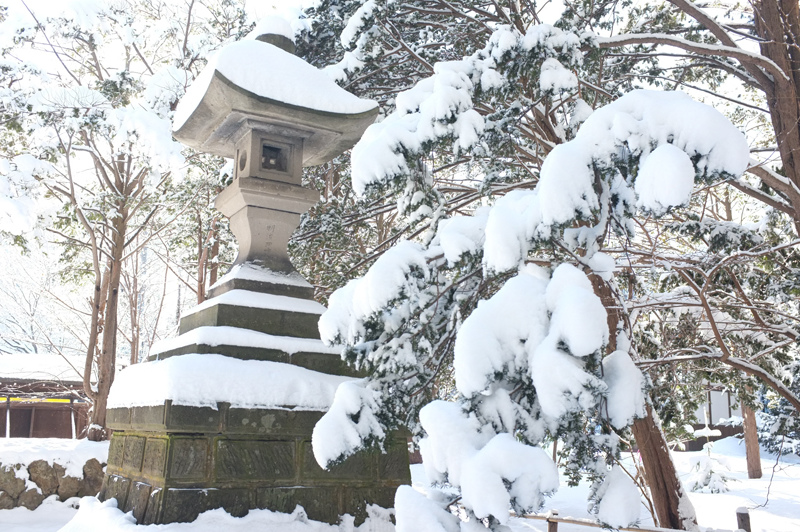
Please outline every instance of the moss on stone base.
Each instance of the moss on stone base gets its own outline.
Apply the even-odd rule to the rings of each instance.
[[[138,523],[148,524],[192,521],[203,511],[221,507],[233,515],[242,515],[255,508],[267,508],[275,511],[292,512],[297,504],[303,506],[309,518],[332,523],[338,522],[339,516],[348,513],[363,521],[368,503],[391,507],[397,486],[410,483],[406,438],[401,435],[387,445],[387,454],[373,451],[359,453],[325,472],[314,461],[310,440],[311,432],[321,413],[262,409],[234,409],[226,407],[217,411],[220,421],[209,423],[217,430],[200,432],[171,432],[162,428],[156,431],[138,429],[129,423],[123,427],[116,424],[110,446],[107,473],[100,495],[101,500],[116,498],[121,509],[132,512]],[[181,407],[181,415],[194,420],[206,419],[202,408]],[[177,426],[202,424],[188,421]],[[165,405],[165,412],[175,407]]]

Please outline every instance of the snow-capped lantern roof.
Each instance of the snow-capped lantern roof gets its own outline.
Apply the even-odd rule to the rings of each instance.
[[[179,102],[173,121],[174,137],[183,143],[201,151],[236,159],[236,173],[260,178],[253,163],[258,162],[258,153],[243,147],[243,137],[254,130],[278,140],[288,138],[299,139],[300,143],[290,142],[297,153],[281,155],[297,162],[296,166],[313,166],[329,160],[353,146],[377,116],[378,108],[374,101],[361,99],[341,88],[323,72],[294,55],[293,33],[287,21],[269,17],[260,22],[248,38],[226,45],[213,57]],[[297,179],[285,180],[299,183],[299,168],[293,168],[290,173],[297,174]]]

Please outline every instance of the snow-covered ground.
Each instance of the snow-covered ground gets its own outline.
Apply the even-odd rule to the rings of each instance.
[[[52,532],[58,530],[74,517],[77,511],[76,507],[80,501],[77,497],[64,502],[57,501],[57,496],[51,496],[44,501],[40,507],[33,511],[22,508],[17,508],[9,510],[0,510],[0,530],[7,532]]]
[[[356,527],[347,518],[338,527],[307,520],[301,510],[289,515],[264,510],[253,511],[244,518],[234,518],[220,510],[205,512],[193,523],[152,526],[134,526],[132,517],[116,509],[113,502],[101,503],[92,498],[71,499],[65,503],[48,500],[34,512],[23,508],[0,510],[0,529],[4,532],[102,532],[130,531],[141,532],[206,532],[258,530],[265,532],[392,532],[393,528],[383,513],[376,513],[363,525]],[[800,529],[800,458],[784,456],[778,463],[774,455],[762,454],[763,479],[747,480],[744,446],[738,439],[728,438],[715,443],[711,456],[727,464],[730,470],[724,471],[729,489],[728,493],[689,493],[696,509],[700,525],[705,528],[732,530],[736,528],[736,508],[749,507],[753,532],[788,532]],[[546,502],[545,509],[557,509],[561,516],[588,518],[586,498],[589,489],[586,483],[570,489],[562,480],[562,488]],[[674,453],[673,457],[685,483],[691,477],[693,463],[707,455],[704,451],[687,453]],[[514,532],[546,531],[546,523],[537,520],[518,519],[511,521]],[[594,529],[573,525],[559,524],[559,532],[589,532]],[[412,466],[414,481],[421,488],[425,481],[422,466]],[[653,523],[642,506],[640,527]]]
[[[788,532],[800,530],[800,458],[793,456],[783,456],[778,463],[776,457],[762,450],[762,479],[747,479],[744,442],[735,438],[726,438],[714,443],[711,456],[728,465],[729,470],[721,470],[728,479],[726,493],[688,493],[696,511],[699,525],[705,529],[736,530],[736,510],[740,507],[749,508],[752,532]],[[590,488],[586,483],[573,488],[566,487],[562,479],[562,486],[557,493],[546,502],[545,509],[557,509],[560,516],[589,518],[585,500]],[[692,452],[678,452],[671,454],[685,486],[692,475],[693,464],[707,456],[705,451]],[[595,529],[559,523],[558,532],[590,532]],[[652,526],[654,522],[642,505],[640,526]],[[519,531],[531,529],[543,532],[547,529],[543,521],[532,521],[529,528],[520,527]]]

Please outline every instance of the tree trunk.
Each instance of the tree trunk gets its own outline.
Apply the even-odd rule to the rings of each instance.
[[[637,444],[644,469],[645,478],[651,493],[651,497],[658,521],[658,527],[671,528],[681,530],[697,530],[697,524],[694,509],[684,491],[670,456],[667,442],[659,423],[653,415],[651,406],[647,405],[647,415],[634,421],[632,428],[634,437]]]
[[[140,318],[139,313],[139,299],[140,295],[138,281],[138,264],[135,264],[133,273],[132,280],[128,285],[129,308],[131,333],[130,342],[130,364],[133,365],[139,362],[140,328],[139,322]],[[133,262],[135,263],[139,260],[136,258]]]
[[[197,263],[198,267],[197,272],[196,289],[197,305],[202,304],[206,298],[205,290],[206,274],[207,249],[204,237],[202,219],[201,215],[198,213],[196,217],[197,223],[197,228],[198,246],[197,250],[198,256]]]
[[[111,266],[108,299],[106,303],[105,324],[102,337],[102,345],[98,359],[98,379],[96,387],[97,391],[92,409],[91,421],[87,437],[94,441],[101,441],[106,439],[110,436],[106,427],[106,414],[108,397],[115,373],[117,322],[117,315],[121,265],[119,261],[112,261]]]
[[[752,410],[743,404],[742,409],[744,420],[744,434],[747,462],[748,478],[754,479],[762,477],[760,454],[757,433],[755,415]],[[725,221],[733,221],[731,202],[729,189],[725,189],[725,195],[723,201],[725,212]],[[753,311],[755,317],[758,319],[758,315]],[[748,393],[752,393],[752,390],[748,389]]]
[[[107,298],[105,302],[105,310],[101,349],[98,359],[98,378],[87,438],[97,442],[106,439],[110,436],[106,427],[106,416],[108,395],[115,376],[116,354],[116,341],[118,325],[118,313],[120,280],[126,230],[127,211],[120,205],[117,210],[123,214],[113,222],[114,233],[109,264]]]
[[[742,409],[744,420],[744,436],[746,451],[746,460],[747,464],[748,478],[753,479],[757,479],[762,477],[762,472],[755,414],[748,406],[742,404]]]
[[[107,399],[107,395],[101,394],[97,394],[90,411],[90,423],[87,430],[87,439],[93,441],[103,441],[109,439],[110,435],[106,427]]]
[[[645,417],[634,420],[632,428],[635,441],[638,447],[645,473],[645,480],[649,489],[660,527],[682,530],[697,530],[697,523],[693,506],[684,492],[670,455],[667,442],[659,423],[653,413],[651,406],[647,404]],[[622,320],[621,307],[616,300],[610,286],[594,273],[589,276],[596,294],[601,300],[607,312],[607,322],[609,330],[609,344],[606,350],[610,353],[616,350],[616,336],[619,324]]]
[[[209,269],[209,286],[213,286],[218,281],[219,263],[219,253],[220,249],[219,236],[219,232],[217,229],[217,220],[216,217],[212,220],[212,234],[213,241],[209,258],[210,265]]]
[[[800,181],[800,131],[797,126],[800,121],[800,50],[798,46],[800,38],[800,17],[797,0],[755,0],[753,4],[756,33],[763,40],[760,46],[762,54],[777,64],[786,75],[786,79],[776,76],[771,87],[765,87],[765,93],[784,173],[795,186],[780,191],[788,197],[795,211],[795,223],[800,229],[800,196],[797,191]]]

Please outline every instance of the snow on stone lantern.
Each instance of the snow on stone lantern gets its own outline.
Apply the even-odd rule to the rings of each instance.
[[[272,32],[252,40],[242,40],[223,48],[212,60],[181,101],[174,119],[175,138],[197,150],[234,159],[234,182],[217,198],[216,207],[231,220],[231,226],[239,244],[239,255],[235,263],[259,263],[274,271],[293,271],[286,252],[286,243],[299,222],[299,216],[318,200],[316,192],[300,187],[302,167],[322,164],[353,146],[377,115],[378,109],[375,102],[361,99],[339,87],[326,74],[293,55],[294,44],[287,36],[292,32],[275,23],[276,18],[268,18],[260,25]]]
[[[257,507],[290,512],[300,503],[310,518],[334,523],[346,512],[364,518],[367,503],[391,507],[397,486],[410,482],[405,438],[387,444],[387,453],[360,453],[325,472],[316,464],[311,447],[312,427],[330,405],[337,385],[355,376],[334,350],[321,343],[316,324],[324,308],[313,300],[313,288],[293,269],[287,254],[287,241],[299,223],[301,214],[318,200],[317,192],[301,187],[301,168],[326,162],[354,145],[378,113],[376,104],[346,92],[320,71],[294,55],[292,32],[285,21],[268,17],[254,31],[255,38],[234,42],[219,51],[189,88],[178,107],[173,121],[175,138],[197,150],[234,159],[234,181],[217,197],[216,207],[228,217],[240,250],[231,271],[209,290],[209,299],[182,315],[178,336],[153,345],[147,362],[129,367],[118,374],[109,396],[108,425],[114,430],[101,499],[115,498],[125,512],[131,511],[139,524],[191,521],[202,511],[220,507],[237,516]]]

